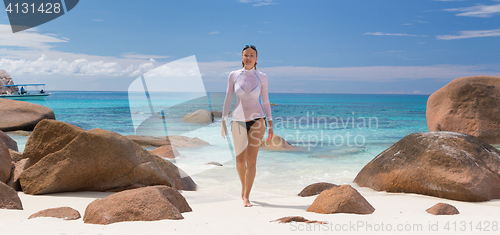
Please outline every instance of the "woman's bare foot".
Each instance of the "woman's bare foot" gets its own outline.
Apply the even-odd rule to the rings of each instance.
[[[252,207],[253,206],[250,202],[248,198],[243,198],[243,201],[244,207]]]

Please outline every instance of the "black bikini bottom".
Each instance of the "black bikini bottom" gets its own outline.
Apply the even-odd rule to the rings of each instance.
[[[240,121],[236,121],[236,123],[237,123],[241,126],[245,127],[247,131],[247,133],[248,133],[252,125],[257,122],[257,121],[262,118],[258,118],[248,121],[244,122]],[[264,118],[264,122],[265,122],[267,128],[267,126],[266,117],[262,117]],[[241,135],[241,132],[240,133]]]

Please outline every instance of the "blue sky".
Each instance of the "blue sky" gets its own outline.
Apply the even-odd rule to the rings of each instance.
[[[234,0],[198,1],[190,0],[176,1],[144,0],[140,1],[82,0],[73,10],[58,18],[29,30],[13,34],[5,11],[0,16],[0,69],[6,70],[17,83],[42,82],[48,84],[47,90],[126,90],[129,84],[142,73],[162,64],[192,55],[196,56],[207,91],[225,91],[229,72],[241,67],[241,48],[247,44],[255,44],[259,52],[258,69],[269,75],[270,92],[294,92],[430,94],[457,77],[479,75],[500,75],[500,0],[473,1],[469,0],[382,0],[376,1],[362,0]]]

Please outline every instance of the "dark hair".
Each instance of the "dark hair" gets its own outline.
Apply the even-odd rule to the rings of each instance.
[[[255,46],[250,44],[246,45],[243,49],[242,52],[243,54],[243,50],[244,51],[249,48],[250,48],[256,51],[256,55],[258,55],[258,52]]]
[[[255,46],[250,44],[247,45],[243,48],[242,53],[247,49],[250,48],[254,50],[255,50],[256,54],[256,56],[258,56],[258,52]],[[256,69],[257,62],[255,62],[254,67]],[[242,60],[242,67],[244,67],[244,63]]]

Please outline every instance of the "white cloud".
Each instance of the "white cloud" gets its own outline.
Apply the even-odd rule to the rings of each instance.
[[[218,31],[214,31],[207,33],[210,35],[216,34],[220,34],[220,32]]]
[[[58,38],[52,34],[42,34],[38,33],[36,29],[30,29],[20,32],[13,34],[10,25],[6,25],[0,24],[0,46],[5,47],[20,47],[32,49],[38,49],[40,50],[45,49],[49,49],[53,47],[52,43],[64,43],[70,40],[66,38]]]
[[[457,16],[462,16],[475,17],[488,18],[500,13],[500,4],[494,5],[483,5],[481,4],[476,6],[470,7],[455,8],[449,9],[444,9],[444,11],[457,12],[463,12],[456,15]]]
[[[215,61],[211,62],[198,62],[198,65],[200,69],[201,74],[204,80],[217,82],[218,81],[227,81],[227,77],[231,71],[236,70],[241,68],[241,61]]]
[[[464,39],[468,38],[485,37],[489,37],[500,36],[500,29],[496,29],[492,30],[478,30],[462,31],[458,32],[461,34],[457,35],[440,35],[436,36],[437,39],[442,40]]]
[[[0,36],[0,68],[4,69],[12,76],[20,77],[25,80],[51,77],[78,78],[85,80],[113,78],[117,81],[127,77],[136,77],[156,67],[157,63],[154,59],[170,58],[169,56],[157,55],[147,55],[130,52],[122,54],[118,57],[108,56],[101,56],[71,53],[51,50],[55,43],[67,43],[69,39],[56,37],[48,34],[42,34],[34,30],[16,33],[13,39],[10,26],[0,25],[0,30],[5,31]],[[486,74],[491,75],[500,75],[500,65],[482,66],[435,65],[431,66],[377,66],[355,67],[330,67],[282,66],[264,67],[258,66],[258,68],[269,75],[270,81],[278,82],[313,81],[364,81],[387,82],[405,79],[416,79],[429,78],[449,80],[458,77]],[[229,72],[241,68],[241,61],[214,61],[210,62],[198,62],[204,81],[220,84],[226,83]],[[406,34],[386,34],[378,32],[370,35],[415,36]],[[73,79],[64,86],[78,86],[73,83]],[[397,54],[402,51],[389,51],[384,53]],[[500,35],[500,30],[493,30]],[[15,47],[22,47],[21,51]]]
[[[156,62],[152,60],[138,64],[130,64],[127,66],[123,66],[119,63],[115,61],[104,61],[102,60],[94,61],[83,58],[72,60],[65,60],[61,58],[52,59],[43,53],[37,60],[21,59],[10,59],[2,58],[0,61],[0,68],[6,71],[13,76],[20,75],[53,75],[76,76],[89,76],[112,77],[122,77],[139,76],[157,66]]]
[[[440,79],[448,81],[458,77],[481,75],[489,75],[500,76],[500,64],[484,66],[442,65],[418,66],[375,66],[353,67],[323,67],[287,66],[257,67],[261,71],[266,73],[273,84],[288,84],[295,89],[299,84],[310,81],[319,83],[337,81],[380,82],[388,82],[423,79]],[[136,77],[158,66],[154,60],[150,61],[89,56],[77,59],[70,60],[43,55],[36,59],[0,59],[0,67],[8,72],[14,78],[32,82],[43,82],[36,79],[42,79],[44,83],[54,78],[62,78],[66,81],[71,81],[60,85],[54,84],[57,89],[94,89],[90,87],[80,87],[81,81],[98,81],[104,84],[106,80],[113,81],[114,85],[123,83],[122,85],[127,83],[128,79]],[[227,85],[227,77],[231,71],[241,69],[241,61],[215,61],[211,62],[197,62],[204,81],[209,85],[210,89],[218,89]],[[126,88],[117,87],[118,90]],[[105,87],[109,90],[109,85]]]
[[[240,3],[254,3],[253,6],[258,6],[273,5],[278,3],[274,3],[273,0],[239,0]]]
[[[407,36],[414,37],[418,35],[410,35],[405,33],[401,34],[403,33],[390,33],[374,32],[366,32],[368,33],[364,33],[364,35],[368,35],[381,36]]]
[[[65,43],[71,40],[65,37],[59,38],[50,34],[41,34],[35,29],[29,29],[22,32],[12,33],[9,25],[0,25],[0,68],[6,71],[13,76],[20,76],[28,75],[35,76],[40,75],[102,77],[117,77],[138,76],[143,73],[148,71],[158,65],[154,59],[161,59],[168,58],[171,56],[155,55],[145,55],[132,52],[122,54],[121,57],[103,56],[69,53],[52,50],[56,43]]]

